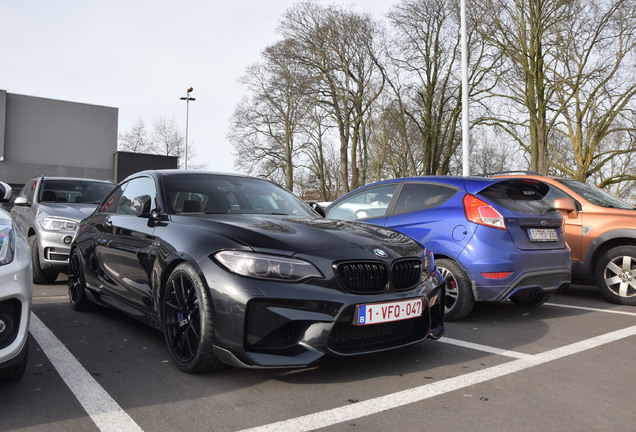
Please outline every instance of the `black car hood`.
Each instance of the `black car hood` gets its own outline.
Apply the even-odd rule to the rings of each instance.
[[[97,204],[80,203],[38,203],[38,210],[46,213],[50,216],[70,219],[80,221],[93,213],[97,206]]]
[[[233,240],[249,247],[256,251],[275,252],[286,254],[308,253],[323,250],[333,250],[355,248],[371,251],[377,247],[388,253],[390,257],[420,255],[423,247],[410,238],[394,230],[370,224],[318,218],[297,218],[230,215],[204,216],[179,216],[179,222],[185,222],[182,218],[202,229]]]

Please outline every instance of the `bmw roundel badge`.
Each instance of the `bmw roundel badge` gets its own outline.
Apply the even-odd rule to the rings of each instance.
[[[384,258],[388,257],[388,253],[383,250],[378,248],[374,248],[373,251],[378,257]]]

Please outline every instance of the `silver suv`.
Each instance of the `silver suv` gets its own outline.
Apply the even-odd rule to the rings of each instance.
[[[92,213],[105,196],[114,188],[115,184],[111,181],[77,178],[41,176],[28,181],[14,201],[11,211],[11,215],[19,231],[27,238],[31,253],[33,282],[39,284],[53,283],[61,272],[67,272],[70,248],[70,244],[80,221]]]

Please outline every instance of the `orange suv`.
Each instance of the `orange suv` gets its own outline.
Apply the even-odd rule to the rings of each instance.
[[[636,207],[627,203],[600,189],[572,179],[549,177],[526,171],[523,175],[507,173],[489,174],[498,177],[520,177],[540,180],[550,185],[550,191],[546,196],[560,212],[564,218],[566,239],[572,253],[572,276],[574,280],[595,282],[604,297],[611,302],[628,305],[636,305]]]

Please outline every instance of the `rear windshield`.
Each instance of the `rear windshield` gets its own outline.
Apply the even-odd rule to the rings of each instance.
[[[628,204],[608,193],[602,190],[584,183],[572,180],[559,180],[559,181],[584,198],[595,205],[607,208],[613,208],[633,210],[635,208]]]
[[[542,214],[552,209],[552,205],[545,197],[549,189],[547,184],[540,182],[530,182],[524,181],[512,180],[510,181],[498,182],[478,194],[505,208],[512,211],[526,213],[538,213]]]

